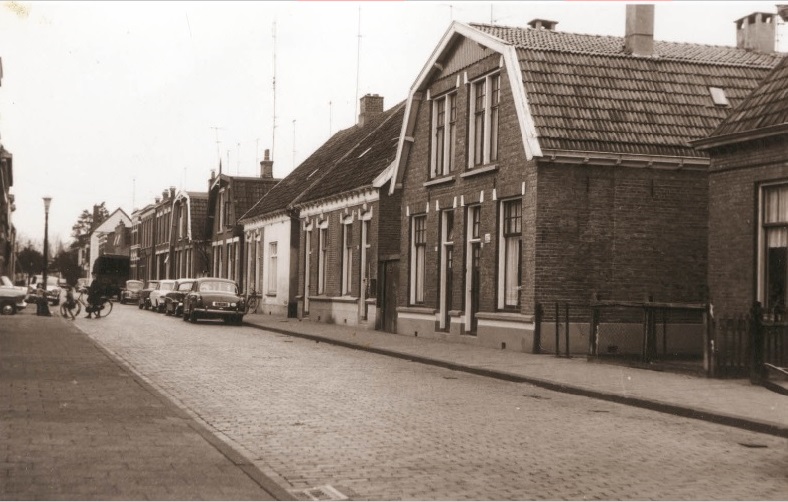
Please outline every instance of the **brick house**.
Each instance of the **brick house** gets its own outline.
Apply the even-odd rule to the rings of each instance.
[[[197,192],[180,190],[175,194],[173,201],[170,236],[171,278],[200,277],[208,274],[209,254],[210,247],[205,235],[208,201],[208,192]]]
[[[300,228],[298,302],[299,316],[319,321],[353,325],[393,329],[391,325],[395,320],[396,299],[378,295],[379,254],[387,261],[397,262],[399,250],[400,192],[389,196],[390,167],[394,159],[404,111],[404,102],[383,112],[383,96],[368,95],[361,98],[361,112],[357,127],[366,133],[355,144],[347,143],[343,155],[311,183],[290,205],[298,212]],[[388,317],[379,318],[378,309],[385,311],[389,304]]]
[[[155,204],[149,204],[141,209],[135,210],[132,214],[132,239],[130,249],[130,274],[131,278],[145,281],[158,278],[155,274],[155,246],[154,242],[155,228],[155,209],[159,201],[158,197]]]
[[[536,307],[557,301],[587,303],[594,293],[605,299],[695,302],[706,298],[708,157],[686,143],[709,134],[736,104],[740,103],[777,62],[775,55],[751,49],[653,41],[653,5],[627,5],[626,37],[580,35],[555,31],[556,22],[535,19],[525,28],[453,22],[411,88],[394,168],[394,189],[402,192],[400,287],[397,332],[523,351],[551,350],[550,339],[539,338],[535,318]],[[587,321],[572,324],[572,346],[583,351],[588,345]],[[737,24],[741,35],[763,28],[763,19]]]
[[[718,315],[745,314],[756,300],[769,314],[784,313],[787,307],[788,275],[788,56],[784,58],[745,101],[738,105],[709,137],[693,142],[696,147],[709,153],[711,160],[709,172],[709,252],[708,280],[710,299]]]
[[[217,177],[212,171],[209,185],[205,226],[205,234],[210,244],[210,261],[208,265],[209,276],[228,278],[236,281],[241,289],[245,290],[244,273],[244,249],[246,244],[243,225],[238,220],[273,187],[281,180],[273,178],[271,162],[262,161],[260,177],[231,176],[220,172]]]
[[[310,311],[309,294],[307,298],[307,306],[303,304],[303,279],[299,280],[300,244],[302,230],[298,206],[300,196],[311,187],[328,181],[327,174],[353,151],[356,146],[373,131],[377,129],[391,113],[382,113],[382,98],[367,96],[361,99],[361,111],[358,123],[335,134],[314,152],[251,208],[241,219],[247,238],[257,242],[256,266],[252,265],[258,282],[258,290],[262,295],[259,311],[266,314],[297,317],[300,301],[302,310]],[[325,261],[327,268],[340,266],[334,255],[331,261]],[[310,282],[310,290],[319,287],[317,282]],[[310,243],[310,248],[319,245],[316,241]],[[310,271],[309,277],[315,277],[316,271]]]
[[[175,187],[172,186],[167,189],[163,190],[161,198],[156,198],[154,212],[153,238],[152,243],[154,279],[166,279],[173,278],[170,274],[170,240],[172,208],[172,199],[175,194]]]

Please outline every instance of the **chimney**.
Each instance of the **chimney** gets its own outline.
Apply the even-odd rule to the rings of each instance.
[[[784,20],[782,21],[788,21],[788,5],[780,4],[778,4],[777,7],[778,11],[778,15]]]
[[[209,183],[212,183],[214,180],[216,176],[216,173],[214,169],[211,169],[210,174]]]
[[[559,23],[556,21],[547,20],[538,18],[530,21],[528,25],[530,28],[538,30],[555,31],[555,26]]]
[[[162,196],[161,200],[164,201],[168,199],[169,191],[170,190],[166,189],[162,191]]]
[[[270,153],[269,149],[265,149],[264,154],[264,159],[260,163],[260,177],[263,178],[269,179],[273,178],[272,167],[273,169],[273,162],[270,158]]]
[[[160,197],[154,197],[154,200],[157,205],[161,200]]]
[[[760,12],[756,12],[735,21],[736,29],[737,48],[763,53],[771,53],[775,51],[775,43],[776,39],[775,22],[776,24],[775,14]]]
[[[173,199],[176,193],[176,187],[174,186],[170,186],[169,191],[170,197]]]
[[[363,127],[367,121],[373,117],[382,113],[383,111],[383,97],[376,94],[367,94],[360,99],[360,111],[358,119],[358,126]]]
[[[625,47],[626,52],[636,56],[653,56],[654,9],[654,5],[646,4],[631,4],[626,6]]]

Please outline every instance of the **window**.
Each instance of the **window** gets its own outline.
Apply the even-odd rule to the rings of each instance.
[[[184,235],[185,225],[184,208],[181,204],[179,207],[178,231],[178,239],[182,239]]]
[[[470,100],[471,108],[469,119],[469,168],[476,167],[498,161],[498,135],[500,92],[500,74],[485,76],[471,84],[471,96]]]
[[[426,215],[417,216],[412,218],[411,241],[411,303],[419,304],[424,302],[425,282],[426,250]]]
[[[767,186],[762,189],[763,208],[761,213],[762,241],[764,250],[761,256],[760,272],[763,286],[762,291],[765,308],[771,311],[784,311],[786,306],[786,289],[788,285],[788,184],[772,186]]]
[[[521,257],[522,225],[522,206],[521,199],[502,201],[501,208],[500,261],[499,288],[499,298],[498,302],[499,308],[515,308],[519,305]]]
[[[437,98],[433,102],[433,123],[431,168],[430,173],[431,177],[447,175],[454,171],[455,164],[454,157],[456,137],[456,91],[447,95]]]
[[[269,257],[268,282],[267,286],[268,294],[276,294],[277,290],[277,263],[278,259],[277,254],[278,242],[271,242],[269,245]]]
[[[327,262],[328,248],[328,228],[320,228],[319,235],[319,245],[318,268],[318,294],[324,294],[326,285]]]
[[[223,210],[224,217],[223,224],[225,228],[230,226],[230,202],[229,197],[226,197],[224,201],[224,212]]]
[[[712,98],[713,103],[717,106],[722,107],[729,107],[730,105],[725,92],[723,88],[715,87],[709,87],[709,91]]]
[[[342,265],[342,295],[350,295],[352,291],[352,261],[353,257],[352,238],[352,223],[346,223],[342,225],[343,229]]]

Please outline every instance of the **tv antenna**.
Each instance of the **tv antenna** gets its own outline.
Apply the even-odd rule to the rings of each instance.
[[[354,120],[358,115],[359,91],[360,69],[360,60],[361,38],[362,38],[361,31],[361,7],[359,7],[358,18],[358,32],[357,55],[357,79],[356,83],[355,106],[355,115]]]
[[[272,132],[271,152],[270,152],[272,160],[274,157],[275,136],[276,126],[276,40],[276,21],[274,21],[272,26],[273,48],[273,76],[272,80],[273,100]]]

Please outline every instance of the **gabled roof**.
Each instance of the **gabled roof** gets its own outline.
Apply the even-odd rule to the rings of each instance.
[[[386,112],[382,123],[374,130],[352,147],[343,158],[324,173],[322,177],[308,188],[298,197],[297,202],[300,204],[347,192],[364,187],[371,187],[376,178],[390,165],[396,154],[396,149],[405,109],[404,101]]]
[[[710,136],[694,143],[701,149],[763,137],[779,134],[788,134],[788,56],[785,56],[752,93],[747,97],[745,101],[735,108],[721,124],[712,132]]]
[[[281,180],[277,178],[271,178],[232,176],[225,174],[219,174],[210,185],[209,197],[206,208],[208,215],[208,219],[212,220],[213,210],[218,191],[218,187],[232,185],[232,203],[234,207],[236,215],[244,215],[252,207],[260,201],[272,188],[278,184]]]
[[[395,165],[396,182],[401,181],[410,143],[406,138],[413,135],[416,111],[433,79],[440,74],[458,46],[466,39],[476,43],[490,55],[498,53],[506,70],[527,159],[543,156],[546,151],[575,152],[602,152],[608,154],[706,158],[705,154],[690,147],[687,142],[708,135],[727,115],[729,108],[714,106],[709,87],[723,88],[732,106],[739,104],[779,60],[778,56],[729,47],[655,41],[653,56],[634,56],[626,51],[623,37],[573,34],[550,30],[453,22],[411,88]]]
[[[336,133],[275,186],[247,212],[241,217],[240,222],[244,223],[254,219],[280,212],[286,212],[293,204],[297,203],[300,195],[318,181],[327,181],[326,176],[335,165],[344,158],[366,137],[380,126],[392,113],[392,109],[379,115],[368,118],[363,127],[355,125]]]

